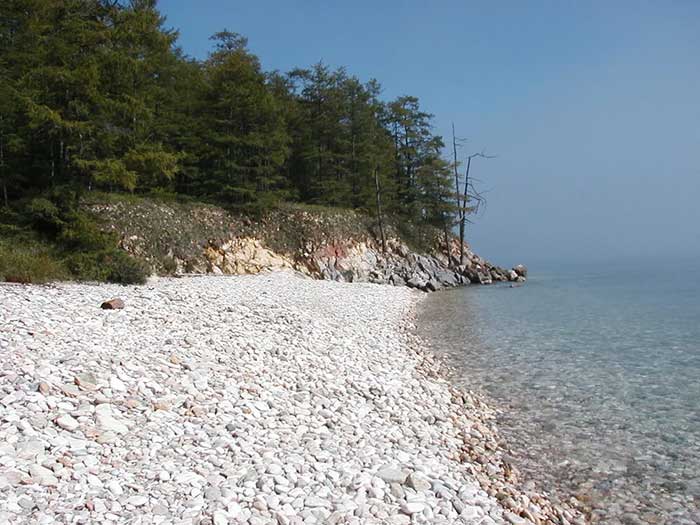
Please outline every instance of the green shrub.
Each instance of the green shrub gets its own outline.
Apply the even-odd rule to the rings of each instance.
[[[77,209],[75,194],[64,188],[33,199],[24,205],[21,213],[12,213],[6,210],[0,216],[0,279],[29,283],[40,283],[54,280],[71,278],[84,281],[112,282],[126,284],[140,284],[146,281],[148,269],[142,262],[130,257],[118,248],[115,234],[102,232],[95,218]]]
[[[147,267],[140,261],[131,257],[121,250],[116,248],[97,252],[88,252],[70,255],[66,260],[66,265],[76,279],[84,281],[105,281],[123,284],[145,284],[148,273]]]
[[[145,284],[148,274],[148,270],[145,264],[122,251],[116,249],[109,253],[106,259],[107,265],[109,269],[109,273],[106,280],[110,282],[125,284]]]
[[[64,224],[59,207],[50,200],[46,198],[34,198],[27,204],[25,214],[33,226],[40,232],[54,234],[60,231]]]
[[[106,281],[109,274],[109,270],[104,263],[104,255],[99,252],[86,252],[71,254],[65,259],[65,263],[68,269],[74,278],[81,281],[97,281],[99,282]]]
[[[60,245],[69,250],[75,250],[98,251],[110,248],[116,245],[116,239],[112,236],[101,231],[95,222],[83,214],[77,213],[71,213],[57,238]]]
[[[170,275],[174,275],[177,271],[177,263],[174,257],[170,256],[166,256],[161,259],[161,266],[165,274]]]
[[[4,281],[26,283],[43,283],[68,278],[66,268],[46,249],[37,245],[22,245],[12,246],[2,243],[0,247],[0,280]]]

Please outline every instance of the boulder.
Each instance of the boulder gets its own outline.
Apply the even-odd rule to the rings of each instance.
[[[425,290],[428,291],[435,291],[439,290],[442,286],[439,282],[433,279],[430,279],[425,285]]]
[[[527,267],[521,264],[519,264],[513,268],[513,272],[514,270],[519,276],[524,277],[526,278],[528,273]]]
[[[502,282],[509,280],[504,269],[497,267],[492,267],[490,271],[490,275],[491,275],[493,281],[497,281]]]
[[[118,298],[114,298],[109,300],[102,303],[100,308],[107,310],[122,309],[126,306],[123,300]]]
[[[423,289],[427,286],[426,285],[425,281],[421,279],[417,276],[412,276],[407,282],[406,280],[406,285],[411,288]]]
[[[476,282],[483,285],[492,284],[493,281],[489,273],[485,271],[477,271],[477,280]]]
[[[459,283],[457,274],[449,270],[439,270],[434,273],[434,280],[440,284],[448,287],[455,286]]]
[[[400,286],[406,284],[403,278],[396,274],[391,274],[388,280],[389,283],[395,286]]]

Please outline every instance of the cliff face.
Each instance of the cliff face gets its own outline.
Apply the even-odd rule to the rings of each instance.
[[[459,266],[459,243],[452,239],[449,254],[437,232],[422,232],[422,247],[410,247],[394,227],[389,226],[385,253],[381,248],[371,218],[351,211],[290,207],[267,213],[257,218],[230,213],[220,207],[198,204],[165,203],[139,199],[130,201],[94,202],[86,205],[101,221],[105,228],[116,233],[120,240],[120,246],[129,253],[148,262],[156,273],[180,273],[249,274],[282,269],[294,270],[313,278],[351,282],[371,282],[396,285],[405,285],[427,291],[467,284],[490,284],[496,281],[524,281],[526,274],[524,266],[508,270],[494,266],[466,248],[464,264]]]

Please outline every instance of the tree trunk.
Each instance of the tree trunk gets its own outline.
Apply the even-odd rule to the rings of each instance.
[[[406,180],[409,199],[410,201],[411,190],[413,186],[412,158],[409,152],[409,145],[410,147],[409,138],[409,128],[406,126],[404,126],[404,146],[406,151],[405,155],[406,165]]]
[[[455,181],[455,188],[458,211],[460,219],[462,215],[460,191],[459,177],[458,172],[458,166],[457,151],[455,131],[454,123],[452,123],[453,145],[453,166]]]
[[[52,188],[55,184],[55,179],[54,181],[55,173],[55,165],[54,140],[52,137],[50,144],[50,176],[51,186]]]
[[[59,155],[60,160],[59,165],[59,175],[62,181],[65,181],[66,173],[66,152],[65,143],[61,134],[59,145]]]
[[[352,180],[352,186],[353,196],[357,196],[358,192],[359,192],[358,188],[359,170],[357,165],[356,148],[356,135],[353,129],[352,138],[352,148],[351,152],[352,160],[352,169],[353,173]]]
[[[386,253],[386,242],[383,224],[383,221],[381,205],[381,193],[378,172],[378,170],[375,166],[374,173],[376,192],[376,203],[378,223],[380,231],[382,249],[382,253]]]
[[[8,198],[6,176],[5,167],[4,144],[4,134],[2,130],[2,118],[0,118],[0,179],[2,182],[3,202],[5,207],[9,207],[9,202]]]
[[[460,265],[464,264],[464,242],[465,233],[466,217],[462,216],[460,219],[459,231],[460,247]]]
[[[465,175],[465,180],[462,200],[463,206],[463,210],[460,214],[460,265],[464,265],[464,245],[465,241],[466,219],[466,214],[467,212],[466,207],[468,203],[468,186],[469,182],[470,168],[472,157],[469,155]]]
[[[452,268],[452,261],[450,249],[448,220],[446,217],[443,221],[444,234],[445,238],[445,250],[447,257],[448,263],[448,267]]]
[[[461,198],[460,193],[460,189],[457,159],[457,150],[455,130],[454,123],[452,123],[453,145],[453,154],[455,185],[455,195],[458,213],[460,228],[460,233],[459,237],[460,241],[460,265],[464,264],[463,257],[464,259],[464,251],[463,247],[464,241],[464,232],[466,212],[466,200]]]
[[[400,155],[400,149],[399,130],[398,123],[393,123],[394,131],[394,135],[395,157],[396,179],[397,186],[402,183],[402,175]]]

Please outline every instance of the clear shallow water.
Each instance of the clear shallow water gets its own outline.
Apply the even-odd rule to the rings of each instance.
[[[429,295],[422,305],[418,321],[419,333],[428,339],[437,354],[445,356],[459,371],[455,381],[465,388],[483,392],[506,410],[498,426],[511,447],[518,453],[520,470],[545,490],[561,498],[576,495],[592,504],[596,521],[603,523],[700,523],[700,295],[700,264],[645,265],[637,263],[548,271],[531,269],[529,282],[523,287],[470,287]]]

